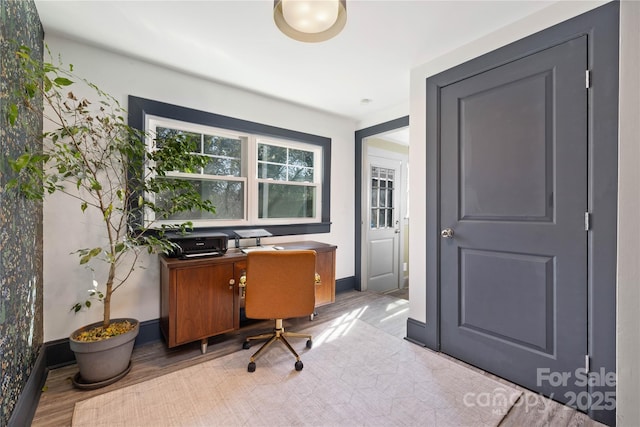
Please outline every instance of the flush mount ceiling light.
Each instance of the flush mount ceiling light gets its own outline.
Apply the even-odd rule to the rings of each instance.
[[[335,36],[342,30],[346,23],[346,0],[274,0],[274,21],[280,30],[289,37],[302,42],[320,42],[328,40]]]

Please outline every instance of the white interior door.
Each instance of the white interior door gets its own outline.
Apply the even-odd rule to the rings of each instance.
[[[367,200],[365,213],[366,221],[362,221],[366,237],[366,269],[367,289],[376,292],[385,292],[400,288],[400,271],[399,264],[400,242],[400,232],[401,228],[400,219],[401,212],[399,199],[401,191],[402,175],[401,177],[402,164],[400,160],[391,159],[368,155],[366,164]]]

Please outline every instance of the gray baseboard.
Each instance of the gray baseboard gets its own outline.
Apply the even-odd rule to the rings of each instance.
[[[32,371],[22,392],[19,397],[8,422],[8,427],[21,427],[31,425],[34,416],[39,402],[40,395],[46,379],[48,370],[46,364],[45,349],[43,346],[37,358]]]
[[[407,322],[407,334],[405,339],[423,347],[429,347],[429,334],[425,323],[416,320],[408,317]]]
[[[349,277],[338,279],[336,281],[336,288],[335,290],[336,294],[342,292],[354,290],[356,289],[355,280],[355,276],[351,276]]]

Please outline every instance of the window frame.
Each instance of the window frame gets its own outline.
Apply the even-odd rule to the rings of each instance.
[[[316,207],[319,211],[319,221],[301,217],[300,221],[285,218],[281,221],[272,221],[258,220],[254,222],[247,220],[245,225],[239,225],[234,219],[234,225],[225,220],[214,226],[199,224],[194,220],[194,228],[199,231],[211,231],[224,232],[233,237],[233,230],[241,229],[264,228],[275,236],[323,233],[330,233],[331,145],[331,139],[329,138],[262,124],[170,104],[129,95],[128,100],[128,122],[130,126],[144,132],[149,119],[157,119],[161,121],[192,124],[196,130],[200,127],[216,128],[225,131],[251,135],[259,139],[270,141],[306,145],[320,150],[321,158],[317,165],[320,178],[321,192],[317,196]],[[257,151],[249,155],[248,172],[256,176],[255,189],[247,188],[247,199],[245,203],[245,216],[251,219],[250,209],[257,209],[258,206],[247,201],[257,193]],[[130,178],[135,180],[141,171],[133,173]],[[250,161],[253,155],[254,161]]]
[[[261,219],[258,215],[259,206],[258,197],[260,184],[265,183],[277,185],[285,185],[311,187],[317,189],[322,186],[322,182],[323,172],[321,167],[323,156],[322,150],[317,146],[299,141],[287,141],[258,135],[255,139],[252,152],[254,158],[249,157],[249,163],[252,170],[248,171],[253,175],[253,179],[250,179],[250,189],[249,193],[251,198],[257,202],[254,204],[249,204],[250,217],[255,219],[254,224],[262,226],[285,224],[316,222],[321,222],[322,202],[321,192],[316,192],[314,207],[316,213],[313,219],[307,218],[287,218],[277,219],[271,218]],[[319,161],[314,161],[314,182],[308,183],[293,181],[283,181],[260,178],[258,175],[258,146],[262,143],[272,146],[298,149],[313,152]]]
[[[168,172],[166,177],[198,181],[220,181],[239,182],[243,183],[245,190],[243,196],[243,219],[190,219],[196,228],[233,226],[249,224],[248,209],[249,202],[248,177],[250,165],[246,162],[241,162],[241,169],[240,176],[227,175],[227,176],[196,173]],[[251,135],[241,132],[236,132],[225,129],[215,128],[208,126],[171,119],[154,115],[145,115],[145,129],[149,131],[146,142],[147,150],[153,147],[152,140],[155,136],[154,132],[157,127],[165,127],[208,136],[214,132],[218,136],[228,137],[241,140],[241,160],[249,155],[249,142]],[[175,224],[176,220],[155,220],[152,210],[147,210],[145,214],[145,221],[155,221],[159,226]],[[145,198],[154,201],[154,194],[146,194]],[[210,224],[215,222],[215,226]]]

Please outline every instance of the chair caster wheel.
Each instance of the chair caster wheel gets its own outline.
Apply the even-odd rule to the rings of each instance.
[[[250,342],[246,341],[244,343],[243,341],[243,345],[242,348],[245,349],[249,349],[251,346]]]
[[[254,372],[256,370],[256,366],[255,362],[250,362],[247,368],[248,372]]]
[[[302,361],[297,361],[295,364],[295,370],[297,371],[301,371],[303,369],[303,365]],[[254,368],[255,370],[255,367]]]
[[[306,348],[311,349],[313,345],[313,343],[311,339],[309,339],[306,343]]]

